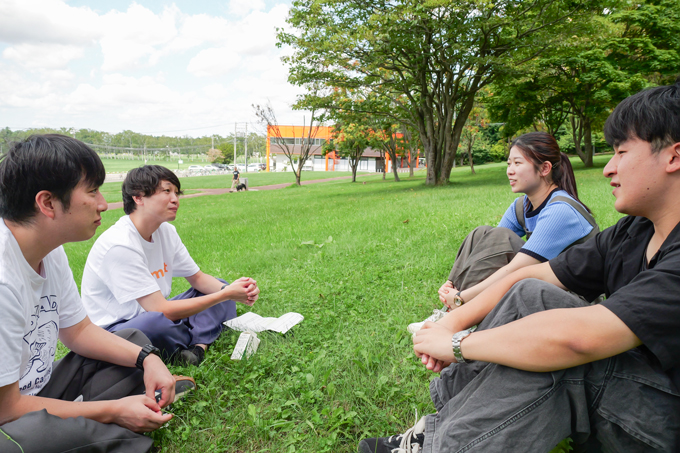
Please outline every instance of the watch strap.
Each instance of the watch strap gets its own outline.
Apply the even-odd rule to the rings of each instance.
[[[143,370],[143,363],[146,358],[149,354],[154,354],[160,357],[160,350],[156,347],[151,344],[146,344],[148,345],[143,346],[137,358],[135,366],[138,368]]]
[[[457,363],[467,363],[462,353],[461,348],[461,343],[463,339],[464,339],[472,333],[473,329],[468,329],[455,333],[452,337],[452,347],[453,353]]]

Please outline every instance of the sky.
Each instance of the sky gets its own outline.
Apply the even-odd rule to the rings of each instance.
[[[154,135],[189,136],[226,135],[234,131],[236,121],[241,129],[248,123],[248,130],[262,131],[251,104],[271,103],[281,124],[302,124],[304,112],[291,110],[291,106],[303,91],[287,82],[288,71],[280,57],[291,50],[276,48],[276,29],[284,27],[290,4],[290,0],[96,0],[0,0],[0,128],[21,129],[40,127],[91,129],[115,133],[125,130]]]

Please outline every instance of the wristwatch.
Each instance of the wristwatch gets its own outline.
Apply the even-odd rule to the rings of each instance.
[[[466,361],[462,354],[460,347],[462,340],[469,336],[472,333],[473,329],[467,329],[453,334],[451,342],[452,344],[453,353],[457,363],[466,363]]]
[[[456,307],[459,307],[465,303],[461,296],[462,291],[458,291],[454,297],[453,302]]]
[[[154,354],[160,357],[160,350],[156,347],[151,344],[146,344],[148,345],[143,346],[138,356],[135,366],[138,368],[143,370],[143,363],[146,357],[150,354]]]

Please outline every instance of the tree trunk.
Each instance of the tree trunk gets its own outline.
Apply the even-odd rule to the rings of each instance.
[[[356,150],[354,155],[350,155],[349,158],[350,167],[352,172],[352,182],[356,182],[356,176],[358,165],[360,158],[361,154],[363,154],[363,150],[359,151],[360,150]]]
[[[582,120],[583,125],[584,125],[583,129],[585,150],[585,159],[583,162],[585,167],[593,167],[593,153],[592,132],[590,119],[585,116]]]
[[[577,119],[575,115],[572,115],[570,119],[572,127],[572,136],[574,143],[576,152],[580,159],[585,163],[586,159],[586,155],[581,148],[581,141],[583,137],[583,123],[579,118]]]
[[[400,179],[398,173],[398,168],[396,164],[396,154],[393,156],[391,156],[392,160],[392,168],[394,176],[395,182],[400,182]]]
[[[475,139],[473,135],[468,142],[468,155],[472,175],[473,174],[475,174],[473,158],[472,153],[472,149]]]

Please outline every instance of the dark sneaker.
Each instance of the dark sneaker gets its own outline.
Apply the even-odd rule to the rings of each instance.
[[[425,417],[422,417],[414,427],[410,428],[403,434],[396,435],[389,437],[363,439],[360,443],[358,449],[358,453],[418,453],[422,451],[424,440]]]
[[[173,403],[185,396],[188,393],[196,389],[196,384],[194,379],[190,377],[178,375],[172,375],[175,379],[175,397]]]
[[[205,353],[204,349],[199,346],[193,346],[188,349],[181,350],[177,356],[175,362],[180,365],[190,365],[197,366],[201,364],[204,359]]]
[[[178,375],[172,375],[175,380],[175,395],[174,399],[169,403],[171,404],[177,401],[183,397],[183,396],[192,391],[196,388],[196,384],[194,379],[190,377]],[[156,402],[160,401],[163,393],[159,390],[155,392],[155,396]]]

